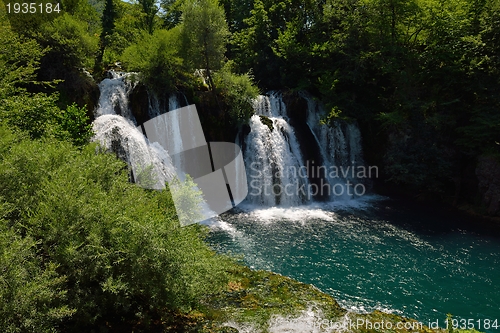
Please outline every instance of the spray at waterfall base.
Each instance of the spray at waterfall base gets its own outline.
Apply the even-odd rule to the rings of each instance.
[[[335,198],[335,197],[352,198],[360,197],[366,194],[367,190],[366,185],[370,179],[378,178],[378,166],[373,166],[355,165],[354,160],[352,165],[346,167],[342,166],[325,166],[315,165],[313,161],[308,160],[305,165],[298,167],[293,165],[282,168],[267,168],[259,162],[252,162],[250,166],[251,173],[247,176],[249,184],[249,196],[278,196],[285,195],[290,196],[297,195],[309,200],[313,197],[317,196]],[[318,178],[318,182],[314,183],[310,183],[308,179]]]

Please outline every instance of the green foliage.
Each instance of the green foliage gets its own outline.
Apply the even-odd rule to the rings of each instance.
[[[11,30],[10,25],[0,17],[0,98],[2,99],[24,90],[27,84],[35,81],[35,72],[38,68],[40,58],[44,55],[45,51],[37,44],[35,40],[23,38],[19,36]]]
[[[181,31],[181,54],[185,60],[185,64],[192,72],[196,69],[205,69],[208,73],[209,81],[212,81],[210,75],[210,71],[220,69],[223,64],[229,33],[223,9],[218,4],[217,0],[195,0],[195,1],[185,1],[183,8]],[[208,82],[213,90],[213,82]]]
[[[87,115],[86,107],[79,108],[75,104],[68,106],[66,110],[60,110],[56,104],[58,99],[58,94],[48,95],[42,93],[34,94],[30,94],[21,92],[16,95],[4,99],[2,106],[0,106],[0,121],[4,121],[13,131],[25,133],[32,139],[38,139],[46,137],[52,137],[70,141],[77,146],[82,146],[89,142],[92,135],[90,120]]]
[[[36,139],[52,137],[62,140],[67,140],[78,146],[82,146],[88,143],[92,135],[90,120],[87,115],[87,111],[85,107],[80,108],[73,104],[68,106],[66,110],[60,110],[56,104],[58,98],[57,94],[49,95],[40,93],[36,94],[18,93],[19,94],[4,99],[3,103],[0,107],[0,121],[9,126],[10,129],[16,132],[25,134],[32,139]]]
[[[253,114],[253,101],[258,96],[259,92],[258,88],[252,83],[252,78],[249,74],[239,75],[233,73],[231,69],[232,63],[228,62],[221,70],[215,73],[214,77],[215,85],[217,86],[218,92],[223,98],[224,103],[227,105],[229,116],[234,124],[246,123]]]
[[[57,120],[60,110],[55,104],[57,100],[57,95],[19,93],[19,94],[6,99],[0,108],[2,112],[0,120],[5,120],[8,125],[14,130],[26,132],[32,139],[53,136],[57,136]]]
[[[64,305],[67,299],[63,286],[65,281],[65,277],[57,275],[57,267],[54,263],[44,262],[36,254],[38,243],[30,237],[22,237],[8,227],[6,221],[0,219],[0,331],[9,333],[20,332],[56,332],[55,328],[64,320],[71,317],[74,312]],[[6,213],[1,208],[0,213]]]
[[[61,9],[65,12],[69,14],[78,21],[86,23],[86,29],[89,33],[94,34],[98,33],[100,29],[101,11],[97,11],[90,1],[86,0],[61,0]]]
[[[61,111],[61,113],[58,118],[59,125],[61,129],[61,131],[67,133],[68,138],[77,146],[82,146],[88,143],[91,137],[93,136],[92,127],[90,123],[90,120],[87,115],[87,111],[86,106],[80,108],[75,104],[67,106],[66,110]]]
[[[180,85],[179,79],[181,75],[181,67],[182,61],[178,54],[178,35],[179,33],[177,29],[167,30],[156,30],[153,35],[144,35],[140,42],[131,46],[125,50],[123,57],[123,62],[128,70],[141,72],[141,80],[154,90],[161,94],[167,94],[175,91],[177,85]]]
[[[161,17],[163,21],[163,28],[170,29],[176,26],[181,22],[182,10],[185,0],[161,0],[160,5],[162,10]]]
[[[276,82],[279,72],[276,67],[279,63],[272,50],[274,43],[271,33],[272,30],[271,25],[272,23],[264,6],[264,3],[260,0],[256,0],[250,17],[244,19],[245,28],[234,33],[231,43],[235,61],[239,68],[239,72],[248,72],[251,70],[256,76],[258,81],[269,82]]]
[[[155,0],[138,0],[138,1],[141,6],[143,11],[142,20],[143,29],[144,29],[150,34],[152,34],[155,28],[156,18],[157,20],[157,14],[159,10]]]
[[[1,25],[0,41],[3,46],[0,50],[0,96],[3,102],[0,106],[0,120],[16,131],[22,131],[26,133],[32,138],[40,138],[46,136],[60,136],[64,131],[59,127],[60,121],[66,121],[67,118],[60,114],[60,110],[56,105],[58,94],[49,95],[42,93],[33,94],[26,91],[30,85],[41,84],[36,79],[36,74],[40,60],[46,52],[33,40],[20,37],[6,25]]]
[[[117,15],[117,11],[115,2],[112,0],[106,0],[102,18],[102,32],[101,36],[104,35],[110,35],[115,27],[115,20]]]
[[[102,16],[102,28],[100,36],[99,54],[96,61],[96,65],[100,65],[106,48],[112,43],[112,35],[114,31],[115,27],[115,21],[118,15],[116,5],[114,0],[106,0],[105,5]]]
[[[66,68],[79,67],[93,68],[94,56],[98,48],[98,38],[90,34],[88,30],[88,26],[86,22],[79,20],[69,14],[65,13],[52,21],[44,24],[41,28],[41,44],[50,48],[50,52],[47,55],[45,61],[52,62],[63,64]]]
[[[172,196],[175,200],[176,211],[181,225],[185,225],[190,224],[194,221],[198,221],[202,216],[201,212],[202,208],[201,205],[203,201],[202,192],[195,189],[196,184],[195,184],[190,176],[186,174],[186,178],[183,182],[176,177],[173,181],[169,183]]]
[[[87,331],[92,328],[120,323],[149,325],[153,318],[165,321],[172,311],[187,311],[199,305],[206,295],[216,292],[226,283],[225,271],[226,259],[217,256],[203,243],[204,229],[200,226],[180,227],[169,191],[149,191],[129,183],[125,165],[110,154],[96,154],[96,146],[90,145],[80,151],[63,142],[17,140],[2,126],[0,132],[0,195],[2,206],[10,208],[3,212],[4,224],[10,226],[11,234],[7,233],[1,237],[11,237],[2,244],[12,256],[33,258],[33,265],[26,263],[24,269],[33,274],[19,275],[19,279],[26,279],[25,286],[34,292],[27,295],[25,309],[41,307],[39,311],[25,311],[24,322],[34,322],[42,317],[47,321],[40,324],[40,331],[53,322],[72,314],[71,318],[61,323],[67,331]],[[26,252],[16,251],[17,246],[26,247]],[[42,302],[27,302],[38,297]],[[19,292],[9,287],[6,292]],[[39,259],[44,265],[37,265]],[[50,316],[42,316],[48,312]]]
[[[142,39],[144,31],[142,27],[142,21],[143,14],[140,7],[138,5],[125,2],[121,2],[113,1],[113,6],[117,13],[112,13],[111,17],[113,24],[113,29],[109,24],[107,29],[108,33],[104,34],[101,47],[104,46],[103,63],[106,66],[121,60],[121,57],[125,49],[136,42]],[[103,25],[103,34],[105,29]]]
[[[335,107],[332,107],[329,113],[325,118],[320,120],[320,123],[323,124],[331,124],[333,121],[338,120],[348,120],[348,118],[347,118],[342,115],[342,110],[339,109],[338,106],[333,106]]]

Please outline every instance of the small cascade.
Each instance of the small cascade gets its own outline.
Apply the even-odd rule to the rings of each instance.
[[[259,205],[272,206],[277,205],[287,207],[303,204],[310,200],[308,181],[307,176],[303,171],[304,161],[293,129],[287,121],[286,107],[282,99],[281,95],[273,93],[269,96],[259,96],[255,103],[255,110],[257,114],[250,118],[250,132],[245,140],[245,161],[249,192],[247,198],[248,202]]]
[[[361,134],[357,125],[355,122],[336,121],[331,125],[321,124],[321,117],[325,115],[325,111],[320,104],[307,95],[303,94],[302,97],[306,99],[308,106],[307,123],[316,140],[319,145],[323,164],[326,169],[325,175],[332,189],[331,194],[331,199],[351,199],[357,196],[353,192],[353,186],[363,182],[363,178],[358,178],[359,167],[364,168],[364,162],[362,153]],[[347,186],[351,187],[349,192]]]
[[[99,84],[100,96],[97,109],[95,112],[95,117],[97,118],[103,115],[120,115],[131,122],[136,125],[137,123],[129,107],[129,102],[128,95],[133,90],[135,83],[132,79],[135,73],[125,73],[109,71],[110,78],[106,78]]]
[[[101,93],[98,107],[95,112],[96,119],[93,124],[94,136],[93,140],[100,142],[101,146],[107,150],[116,153],[119,158],[127,162],[131,168],[134,181],[144,187],[152,189],[165,189],[165,183],[175,177],[175,170],[169,155],[161,145],[149,141],[136,126],[136,121],[128,105],[128,95],[133,88],[133,84],[127,79],[132,75],[128,73],[119,73],[110,71],[111,78],[104,79],[99,85]]]
[[[268,96],[259,95],[254,103],[255,114],[264,116],[276,118],[277,117],[287,117],[286,106],[280,94],[274,92],[270,92]]]
[[[177,113],[173,113],[169,122],[165,122],[165,118],[159,116],[167,112],[180,109],[181,105],[175,93],[171,95],[168,100],[168,105],[161,100],[153,93],[149,93],[149,108],[148,112],[151,119],[155,118],[158,120],[154,123],[155,127],[156,139],[162,142],[173,141],[171,146],[175,152],[179,152],[183,150],[183,140],[181,134],[181,130],[179,126],[180,122]],[[183,164],[182,155],[175,155],[172,160],[173,165],[178,169],[182,169]]]
[[[175,174],[175,170],[168,154],[159,144],[155,143],[151,144],[135,126],[132,126],[128,120],[118,115],[107,114],[97,118],[93,124],[93,129],[95,133],[94,140],[99,142],[108,151],[112,151],[121,159],[127,162],[132,170],[133,177],[135,182],[143,187],[151,189],[165,189],[165,183],[173,178]]]

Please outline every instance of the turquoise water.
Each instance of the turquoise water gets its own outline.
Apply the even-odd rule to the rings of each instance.
[[[390,200],[355,201],[354,205],[326,204],[288,209],[244,207],[242,211],[225,214],[213,228],[208,241],[220,252],[244,256],[244,262],[252,268],[270,270],[313,285],[336,298],[344,308],[359,312],[367,312],[376,309],[414,318],[427,325],[438,320],[440,325],[445,326],[446,313],[452,313],[456,319],[473,319],[475,328],[484,331],[498,331],[494,328],[484,329],[484,320],[497,320],[500,328],[500,238],[497,232],[475,222],[440,210],[424,209]]]

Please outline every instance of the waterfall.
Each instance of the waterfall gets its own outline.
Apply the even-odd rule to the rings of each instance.
[[[257,205],[290,207],[310,202],[313,198],[332,201],[349,200],[365,193],[365,186],[355,187],[365,181],[358,178],[359,167],[364,168],[360,132],[355,122],[337,121],[330,125],[322,124],[320,119],[326,115],[321,105],[304,93],[300,96],[307,101],[307,120],[305,126],[313,142],[301,142],[303,149],[310,149],[312,145],[316,145],[320,164],[313,160],[304,161],[302,152],[307,155],[306,151],[302,150],[288,116],[286,105],[281,94],[273,92],[266,96],[259,96],[254,103],[255,114],[249,121],[250,131],[245,139],[245,162],[249,191],[247,201]]]
[[[97,118],[103,115],[120,115],[134,124],[137,124],[135,118],[130,110],[128,103],[128,95],[133,89],[135,84],[133,79],[136,73],[125,73],[109,71],[110,78],[106,78],[99,84],[100,96],[97,109],[95,112],[95,117]]]
[[[358,184],[363,183],[363,179],[357,178],[357,171],[365,166],[362,153],[361,136],[358,126],[355,122],[337,121],[330,125],[321,123],[321,117],[327,115],[321,104],[317,102],[303,92],[302,96],[307,102],[308,107],[307,112],[307,124],[314,136],[320,149],[323,165],[327,168],[326,177],[332,189],[330,196],[332,200],[339,199],[351,199],[357,196],[347,194],[353,193],[352,188]],[[350,191],[347,188],[349,184],[353,184]],[[340,189],[335,192],[335,188]]]
[[[322,124],[320,120],[326,114],[321,105],[307,95],[301,94],[307,100],[307,120],[300,124],[296,122],[297,135],[291,124],[282,94],[273,92],[265,96],[259,96],[254,103],[255,113],[249,121],[250,132],[244,137],[240,133],[238,137],[244,145],[244,162],[247,173],[248,189],[247,201],[256,205],[290,207],[310,203],[313,199],[348,200],[357,196],[349,193],[348,187],[364,182],[358,178],[354,168],[364,165],[362,153],[360,132],[355,122],[337,121],[329,125]],[[161,189],[176,176],[183,180],[184,173],[178,170],[195,170],[208,157],[195,150],[191,151],[188,165],[185,154],[180,153],[206,144],[204,137],[189,134],[196,132],[203,133],[196,114],[189,112],[171,112],[168,117],[160,116],[167,112],[180,109],[181,105],[177,95],[173,95],[167,100],[159,99],[153,92],[148,92],[149,105],[148,114],[155,121],[145,123],[139,127],[129,107],[128,95],[134,87],[133,74],[111,72],[110,76],[99,84],[101,94],[93,126],[95,134],[94,141],[99,141],[104,149],[112,151],[129,164],[135,182],[146,188]],[[143,130],[156,135],[149,140],[143,134]],[[180,127],[180,123],[189,124],[189,129]],[[320,167],[325,169],[321,174],[316,171]],[[321,184],[325,179],[327,190]],[[313,156],[307,149],[311,149],[315,151]],[[204,170],[199,176],[212,170]],[[299,143],[299,139],[309,141]],[[320,186],[322,194],[317,194]],[[321,159],[321,166],[316,164]]]
[[[184,150],[184,147],[194,147],[198,146],[197,138],[194,136],[190,136],[182,135],[180,126],[181,120],[179,117],[180,113],[171,113],[171,116],[168,121],[163,117],[157,117],[167,112],[181,109],[182,106],[177,95],[178,94],[172,94],[168,99],[168,104],[164,103],[157,95],[152,92],[148,92],[149,104],[149,108],[148,113],[151,119],[156,118],[154,125],[155,129],[152,132],[156,133],[154,141],[163,142],[168,142],[168,150],[172,152],[180,152]],[[181,170],[185,169],[185,156],[181,154],[171,154],[173,164],[177,170]],[[199,120],[195,119],[192,119],[190,113],[188,114],[189,119],[185,119],[186,123],[193,124]],[[188,105],[187,99],[184,95],[180,95],[184,98],[185,105]],[[184,175],[181,173],[177,175],[182,179],[184,179]]]
[[[252,116],[250,120],[250,132],[245,140],[245,162],[247,173],[249,192],[247,199],[250,203],[268,206],[278,205],[288,207],[302,204],[310,200],[307,176],[301,172],[304,162],[293,128],[289,125],[285,105],[280,94],[273,93],[268,96],[259,96],[255,102],[255,110],[257,114]]]
[[[128,73],[118,73],[110,71],[111,78],[104,79],[99,85],[101,93],[98,107],[95,112],[96,119],[93,124],[93,130],[95,134],[93,140],[99,142],[104,149],[114,152],[120,158],[129,164],[135,182],[146,188],[155,189],[165,189],[165,183],[173,178],[176,173],[169,155],[161,145],[149,141],[136,126],[136,121],[128,105],[128,96],[134,85],[129,79],[132,74]]]

